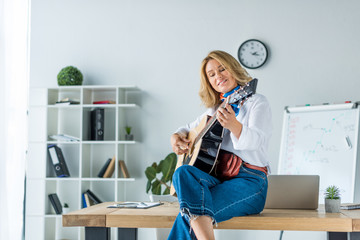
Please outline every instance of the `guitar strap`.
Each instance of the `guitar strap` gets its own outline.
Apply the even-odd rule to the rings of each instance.
[[[224,94],[222,92],[220,95],[220,99],[222,102],[226,100],[228,96],[229,96],[235,92],[236,91],[240,89],[240,85],[237,86],[237,87],[230,91]],[[235,115],[236,116],[237,116],[239,112],[240,108],[239,105],[235,104],[231,104],[233,111],[234,109]]]

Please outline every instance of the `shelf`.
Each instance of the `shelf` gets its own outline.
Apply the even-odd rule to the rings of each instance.
[[[81,178],[82,181],[100,181],[98,182],[105,181],[127,181],[125,182],[130,181],[135,181],[135,178],[115,178],[111,177],[113,178]]]
[[[119,86],[115,85],[83,85],[79,86],[73,85],[75,86],[60,86],[53,88],[48,88],[49,91],[68,90],[76,90],[85,89],[89,89],[100,90],[98,89],[112,90],[117,88],[121,89],[138,91],[140,90],[137,86],[133,85],[123,85]]]
[[[46,178],[29,178],[32,180],[37,180],[54,181],[95,181],[102,182],[111,181],[122,181],[124,182],[135,181],[135,178],[113,178],[115,177],[107,178],[62,178],[52,177],[48,177]]]
[[[44,143],[51,144],[79,144],[82,142],[80,141],[47,141]]]
[[[83,144],[134,144],[138,142],[134,141],[127,141],[123,140],[125,141],[82,141]]]
[[[38,217],[53,218],[62,218],[62,214],[30,214],[26,216],[31,217]]]
[[[69,108],[69,109],[73,108],[77,109],[75,108],[79,108],[80,110],[81,106],[78,104],[62,105],[50,104],[52,105],[47,105],[48,108],[60,108],[64,109]]]
[[[136,138],[141,135],[135,132],[139,129],[136,125],[139,113],[137,111],[140,107],[139,88],[133,85],[111,86],[62,86],[54,88],[40,89],[30,92],[31,104],[29,108],[29,152],[27,159],[26,214],[25,239],[84,239],[80,228],[62,228],[62,215],[56,215],[48,197],[49,194],[56,193],[62,205],[66,202],[71,206],[71,212],[80,209],[82,205],[82,193],[89,189],[102,201],[126,201],[126,190],[128,182],[135,182],[136,178],[124,178],[118,161],[123,160],[131,168],[127,169],[132,177],[131,166],[133,155],[129,153],[133,145],[139,142]],[[60,178],[56,176],[53,164],[48,155],[48,147],[52,144],[56,144],[61,149],[71,177]],[[105,120],[100,125],[105,140],[92,140],[91,132],[94,116],[91,111],[97,108],[102,108],[104,115],[94,115]],[[115,156],[116,161],[111,178],[101,178],[97,176],[108,160]],[[80,141],[64,141],[51,139],[48,135],[57,135],[62,134],[77,137]],[[125,127],[129,124],[133,128],[136,141],[125,141]],[[54,103],[66,98],[73,100],[78,100],[80,104],[58,105]],[[112,101],[116,104],[92,104],[94,101]]]
[[[139,106],[135,104],[118,104],[117,106],[121,108],[139,108]]]
[[[117,108],[115,107],[124,108],[138,108],[140,107],[136,104],[131,104],[131,103],[129,104],[84,104],[83,107],[86,108]]]
[[[108,85],[107,86],[101,85],[85,85],[87,86],[82,86],[82,88],[87,89],[99,90],[100,89],[107,90],[111,90],[115,88],[124,89],[124,90],[133,91],[138,91],[140,90],[137,86],[133,85],[114,86]]]
[[[47,178],[43,178],[47,181],[79,181],[80,179],[81,178],[67,177],[45,177]],[[38,179],[41,180],[41,178]]]
[[[64,141],[29,141],[29,143],[42,144],[79,144],[135,144],[139,141],[131,141],[121,140],[119,141],[80,141],[76,142]]]

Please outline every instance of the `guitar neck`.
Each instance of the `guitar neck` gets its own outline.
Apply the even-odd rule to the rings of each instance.
[[[221,107],[224,108],[226,104],[230,102],[230,104],[240,104],[245,101],[254,94],[256,89],[257,83],[257,79],[253,79],[252,81],[243,86],[238,90],[234,93],[227,97],[226,101],[225,101],[216,109],[215,113],[207,122],[207,123],[203,129],[197,136],[194,141],[194,145],[201,139],[202,139],[211,127],[215,124],[217,120],[216,115],[217,110]],[[233,98],[231,97],[234,96]]]

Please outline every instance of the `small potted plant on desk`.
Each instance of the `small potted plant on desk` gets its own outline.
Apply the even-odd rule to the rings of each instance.
[[[325,193],[325,212],[330,213],[336,213],[340,212],[340,205],[341,203],[340,192],[339,188],[333,185],[327,187]]]
[[[146,189],[147,194],[151,189],[151,195],[149,196],[151,201],[175,201],[178,199],[170,195],[170,188],[173,174],[175,170],[177,159],[176,153],[170,153],[164,159],[159,162],[159,164],[155,162],[150,166],[145,169],[145,174],[148,179]]]

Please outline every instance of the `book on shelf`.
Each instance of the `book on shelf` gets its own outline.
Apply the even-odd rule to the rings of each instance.
[[[126,165],[124,161],[123,160],[119,160],[119,168],[121,169],[122,175],[124,178],[130,178],[130,174],[129,173]]]
[[[79,142],[80,140],[81,139],[70,135],[64,134],[57,134],[55,135],[49,135],[50,138],[54,140],[62,141],[71,142]]]
[[[56,145],[48,145],[48,156],[53,166],[57,177],[70,177],[70,174],[66,164],[65,159],[62,152],[61,148]]]
[[[91,206],[91,205],[88,194],[84,193],[85,202],[87,207],[90,206]]]
[[[94,101],[93,104],[114,104],[117,102],[110,100],[104,100],[100,101]]]
[[[103,178],[104,175],[106,170],[108,167],[112,159],[110,157],[105,163],[101,169],[98,174],[98,177]]]
[[[360,203],[344,203],[346,204],[341,204],[341,205],[340,209],[345,210],[349,210],[360,209]]]
[[[112,177],[113,173],[114,173],[115,165],[115,155],[111,160],[103,176],[103,178],[108,178]]]
[[[98,204],[103,202],[98,198],[100,197],[97,197],[89,188],[85,193],[88,195],[90,200],[95,204]]]
[[[52,206],[55,211],[56,214],[62,214],[62,206],[60,201],[56,193],[51,193],[53,194],[49,194],[48,197],[50,201]]]
[[[80,104],[80,101],[77,99],[63,98],[65,99],[61,99],[61,100],[56,102],[55,105],[67,105],[76,104]]]
[[[87,207],[101,203],[103,202],[89,189],[82,193],[83,205],[83,207]]]
[[[85,208],[87,207],[85,196],[85,193],[82,193],[82,207]]]

